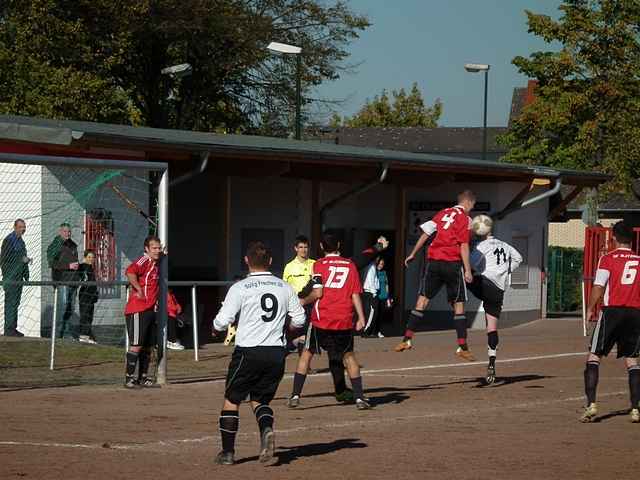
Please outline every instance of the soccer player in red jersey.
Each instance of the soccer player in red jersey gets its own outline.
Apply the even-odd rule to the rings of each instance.
[[[335,235],[326,232],[320,245],[326,256],[314,263],[313,275],[316,280],[312,293],[304,299],[305,303],[314,302],[311,318],[311,327],[309,337],[306,342],[307,346],[300,357],[294,378],[293,391],[288,403],[291,408],[298,406],[311,358],[323,350],[327,352],[337,396],[346,390],[343,369],[344,364],[349,375],[357,408],[361,410],[370,409],[370,404],[364,396],[360,368],[354,353],[354,309],[357,316],[355,330],[360,331],[364,328],[365,320],[361,298],[362,288],[358,271],[353,261],[339,255],[340,243]]]
[[[125,318],[130,347],[126,355],[126,367],[125,388],[132,388],[140,386],[151,387],[154,383],[148,376],[148,372],[151,350],[155,341],[156,316],[155,309],[159,291],[159,277],[157,264],[162,253],[161,240],[155,236],[148,236],[144,242],[144,255],[133,262],[126,270],[126,275],[130,285],[128,301],[125,308]],[[138,365],[138,376],[133,376]]]
[[[587,308],[587,319],[593,321],[595,307],[602,299],[603,308],[593,332],[584,374],[585,390],[587,405],[580,419],[584,423],[590,422],[597,416],[596,393],[598,383],[600,358],[608,355],[614,345],[617,345],[617,358],[624,357],[628,373],[631,404],[630,418],[633,423],[640,423],[640,368],[638,361],[640,350],[640,278],[637,273],[640,266],[640,257],[631,250],[633,231],[621,221],[613,226],[614,250],[602,256],[599,261],[592,291]]]
[[[448,300],[454,310],[454,325],[456,330],[458,346],[456,355],[463,359],[470,361],[476,360],[467,347],[467,321],[464,312],[464,303],[466,299],[466,282],[470,283],[473,279],[469,257],[469,247],[471,220],[468,214],[474,207],[476,199],[474,193],[467,189],[458,195],[458,205],[440,211],[429,221],[421,225],[423,233],[405,261],[406,267],[414,258],[417,253],[432,235],[436,234],[428,249],[426,271],[421,283],[419,294],[415,307],[411,312],[403,340],[395,348],[396,353],[411,349],[415,329],[422,320],[429,301],[439,292],[443,285],[446,286]]]

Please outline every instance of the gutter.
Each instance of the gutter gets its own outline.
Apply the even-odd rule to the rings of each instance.
[[[207,167],[209,158],[209,152],[201,152],[200,155],[200,162],[198,166],[192,170],[176,178],[168,184],[171,188],[186,181],[204,172]]]

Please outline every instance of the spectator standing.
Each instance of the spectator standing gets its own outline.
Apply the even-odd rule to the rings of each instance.
[[[56,282],[78,282],[80,278],[78,270],[79,268],[77,244],[71,238],[71,226],[67,223],[62,223],[59,228],[59,232],[47,248],[47,258],[51,271],[52,280]],[[62,339],[67,331],[75,340],[77,337],[72,331],[69,320],[73,314],[75,297],[77,292],[77,287],[73,285],[66,285],[62,284],[57,286],[57,296],[55,301],[57,302],[57,336]]]
[[[375,327],[379,338],[385,338],[381,331],[380,325],[381,321],[385,315],[392,307],[393,301],[390,295],[390,291],[388,277],[385,267],[385,259],[379,256],[376,265],[376,269],[379,285],[378,293],[377,297],[379,310]]]
[[[24,220],[17,218],[14,222],[14,229],[3,241],[0,250],[0,266],[2,274],[2,278],[4,282],[20,282],[29,280],[29,269],[28,265],[30,260],[27,256],[26,244],[22,238],[26,230],[26,224]],[[23,286],[20,284],[3,284],[4,296],[4,332],[5,336],[24,337],[23,333],[17,330],[18,316],[18,311],[21,300]]]
[[[94,308],[99,296],[97,285],[81,285],[79,289],[79,294],[80,330],[79,341],[85,343],[92,344],[96,344],[95,337],[92,330],[92,324],[94,317]],[[96,278],[93,265],[95,258],[95,254],[93,250],[88,249],[84,251],[83,261],[79,266],[78,270],[80,281],[87,282],[95,282]]]
[[[362,297],[362,301],[366,322],[365,326],[362,333],[363,337],[373,336],[376,332],[376,327],[379,305],[378,297],[379,283],[376,264],[378,259],[376,258],[365,267],[362,277],[362,286],[363,290]]]

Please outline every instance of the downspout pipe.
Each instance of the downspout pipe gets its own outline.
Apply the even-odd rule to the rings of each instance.
[[[207,167],[210,153],[208,152],[204,152],[200,154],[200,162],[196,168],[176,178],[170,182],[169,186],[173,187],[190,179],[204,172]]]
[[[562,180],[559,172],[555,172],[555,175],[552,177],[553,185],[550,189],[529,199],[523,201],[516,205],[498,212],[489,215],[496,220],[500,220],[504,218],[508,215],[514,212],[551,197],[559,192],[562,186]],[[546,177],[549,177],[548,173]]]
[[[342,194],[326,203],[320,210],[320,217],[321,229],[324,230],[326,226],[326,222],[325,221],[327,212],[350,198],[357,196],[384,182],[387,176],[390,163],[386,162],[381,165],[381,172],[379,177],[368,183],[359,186]]]

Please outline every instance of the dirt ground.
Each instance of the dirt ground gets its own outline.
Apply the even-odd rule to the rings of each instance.
[[[353,405],[336,405],[331,393],[330,378],[325,372],[308,377],[301,407],[290,411],[285,402],[292,385],[290,374],[283,380],[274,406],[279,464],[265,469],[257,461],[258,439],[256,423],[248,406],[242,405],[235,466],[215,466],[212,460],[220,445],[217,424],[225,384],[220,380],[175,384],[163,388],[127,391],[120,386],[88,386],[0,391],[0,478],[88,479],[92,478],[253,479],[266,474],[271,478],[322,479],[400,478],[475,479],[601,478],[636,479],[640,466],[637,453],[640,425],[630,424],[627,377],[622,362],[611,357],[602,364],[599,393],[600,415],[595,423],[584,425],[577,421],[583,402],[582,374],[586,341],[576,320],[554,319],[502,330],[497,369],[498,383],[491,387],[479,386],[486,369],[486,344],[484,332],[471,332],[470,343],[480,362],[463,364],[454,357],[455,340],[452,331],[419,335],[414,350],[400,354],[391,351],[398,338],[358,340],[356,350],[364,371],[365,390],[375,406],[371,411],[358,412]],[[314,359],[316,368],[327,367],[325,356]],[[224,369],[229,356],[217,355],[220,370]],[[295,358],[289,358],[288,373],[294,370]],[[222,346],[215,344],[212,351],[228,353]]]

